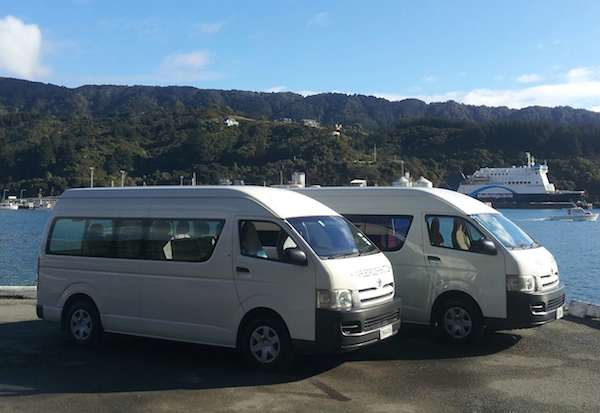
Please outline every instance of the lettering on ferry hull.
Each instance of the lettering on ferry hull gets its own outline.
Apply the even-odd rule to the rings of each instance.
[[[477,199],[511,199],[513,198],[513,194],[511,193],[481,193],[477,194]]]

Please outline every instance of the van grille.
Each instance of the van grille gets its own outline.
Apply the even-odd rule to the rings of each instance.
[[[360,301],[362,306],[366,306],[375,305],[387,300],[394,296],[394,285],[392,281],[391,283],[384,285],[380,288],[370,288],[362,290],[359,290],[359,295]]]
[[[389,313],[376,317],[370,318],[365,321],[365,325],[364,327],[365,331],[370,331],[375,330],[390,324],[399,320],[400,316],[400,310],[398,309]]]
[[[396,310],[382,315],[370,318],[364,321],[364,326],[360,321],[346,322],[341,325],[342,334],[346,336],[357,335],[373,331],[398,321],[400,318],[400,310],[396,308]]]
[[[555,310],[565,304],[565,295],[548,301],[548,303],[542,302],[536,303],[531,305],[531,310],[532,314],[537,315],[541,315]]]
[[[554,274],[550,274],[541,276],[542,291],[546,291],[555,289],[555,288],[559,283],[559,278],[558,273]]]

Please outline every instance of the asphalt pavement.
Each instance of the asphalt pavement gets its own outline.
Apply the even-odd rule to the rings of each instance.
[[[0,299],[0,412],[280,412],[600,412],[600,319],[578,319],[567,314],[565,318],[534,329],[505,331],[487,335],[480,343],[470,347],[451,346],[437,338],[429,328],[403,325],[400,334],[381,343],[355,352],[338,355],[298,357],[287,373],[274,374],[251,370],[234,350],[182,343],[106,334],[98,349],[88,350],[75,347],[57,325],[36,318],[34,299]]]

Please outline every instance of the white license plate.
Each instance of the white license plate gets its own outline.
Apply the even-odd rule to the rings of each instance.
[[[563,307],[562,306],[558,308],[557,307],[556,314],[556,319],[559,319],[563,317],[564,313]]]
[[[391,336],[392,336],[393,332],[393,326],[390,324],[380,329],[380,340],[382,340]]]

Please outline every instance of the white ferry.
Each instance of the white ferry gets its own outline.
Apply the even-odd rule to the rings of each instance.
[[[550,183],[547,176],[548,172],[548,165],[537,163],[531,153],[526,152],[527,164],[519,167],[514,166],[510,168],[481,168],[473,173],[471,177],[462,181],[457,191],[485,202],[490,202],[495,205],[503,203],[565,203],[582,200],[585,191],[576,191],[556,190],[554,184]]]

